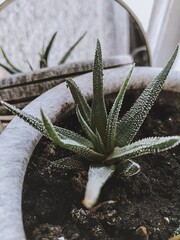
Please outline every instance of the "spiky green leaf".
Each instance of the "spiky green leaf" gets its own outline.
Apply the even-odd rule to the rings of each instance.
[[[76,107],[76,112],[77,116],[82,128],[91,141],[95,144],[96,144],[96,136],[95,134],[91,129],[83,117],[79,109],[78,104]]]
[[[164,151],[172,148],[180,144],[180,136],[173,136],[169,137],[152,137],[143,139],[135,142],[129,145],[125,146],[121,148],[119,147],[115,147],[114,151],[106,158],[105,162],[110,164],[124,160],[132,158],[137,158],[135,157],[141,156],[152,153],[156,153]]]
[[[44,47],[44,42],[43,45],[42,50],[40,54],[39,67],[42,68],[48,67],[48,60],[49,54],[55,39],[57,32],[55,32],[52,36],[45,50]]]
[[[89,138],[92,143],[93,143],[94,147],[98,152],[103,154],[104,152],[105,154],[105,147],[100,136],[96,130],[96,134],[93,132],[87,123],[83,118],[79,109],[77,105],[76,111],[78,119],[84,131]]]
[[[119,163],[117,168],[118,174],[120,174],[125,177],[130,177],[136,174],[140,171],[140,165],[137,163],[131,160],[125,160]]]
[[[0,63],[0,66],[5,69],[5,70],[11,74],[15,74],[16,72],[12,69],[3,64]]]
[[[78,107],[78,106],[77,104],[76,110],[77,116],[80,123],[84,131],[90,140],[93,144],[96,150],[100,153],[104,154],[105,152],[105,147],[103,142],[96,128],[96,133],[94,133],[90,127],[84,119]]]
[[[58,170],[64,169],[62,170],[76,170],[87,171],[89,168],[89,161],[76,154],[73,155],[68,157],[62,158],[58,160],[54,161],[49,161],[49,164],[54,168]]]
[[[44,56],[40,54],[39,66],[40,68],[44,68],[47,67],[47,63],[44,58]]]
[[[43,134],[44,136],[48,137],[41,120],[29,114],[28,114],[12,105],[8,103],[1,100],[1,104],[5,106],[8,110],[14,114],[15,114],[28,123],[33,127]],[[94,146],[92,143],[92,142],[78,134],[77,134],[74,132],[67,129],[62,128],[57,126],[54,126],[55,129],[57,133],[61,138],[71,139],[75,141],[79,141],[79,142],[84,144],[90,148],[93,148]]]
[[[43,55],[43,58],[46,63],[46,68],[48,65],[48,59],[50,51],[54,42],[55,38],[57,34],[57,32],[55,32],[51,38],[49,42]]]
[[[91,161],[96,160],[100,162],[104,159],[104,155],[101,154],[89,148],[84,144],[72,139],[62,138],[59,135],[51,122],[48,118],[43,112],[41,109],[41,111],[42,121],[48,136],[52,141],[61,147],[67,149],[84,157]]]
[[[171,58],[165,67],[161,72],[146,88],[132,107],[123,117],[119,123],[117,129],[117,131],[116,142],[119,147],[125,146],[131,142],[141,126],[154,103],[158,96],[166,79],[171,68],[174,62],[178,52],[179,46],[178,46],[173,54]]]
[[[16,115],[22,119],[40,132],[44,135],[47,136],[45,131],[44,130],[42,122],[37,118],[29,114],[28,114],[12,105],[8,103],[3,101],[2,99],[0,102],[3,106],[4,106],[12,113]]]
[[[81,36],[80,37],[68,50],[64,55],[59,62],[59,64],[61,64],[65,63],[67,59],[75,48],[81,41],[85,36],[87,32],[86,32]]]
[[[13,65],[8,58],[4,51],[2,47],[1,46],[1,50],[4,58],[9,66],[17,73],[21,73],[22,71]]]
[[[98,148],[101,153],[105,153],[106,152],[105,148],[105,144],[104,144],[100,135],[97,129],[96,130],[96,136],[98,144]]]
[[[91,108],[89,106],[85,98],[81,92],[79,88],[75,82],[71,79],[67,79],[67,84],[70,90],[74,100],[76,104],[77,104],[80,111],[85,121],[90,125]]]
[[[107,112],[106,110],[104,97],[103,90],[103,70],[102,59],[101,46],[99,40],[97,40],[96,50],[95,55],[94,65],[93,72],[93,93],[94,97],[93,99],[92,106],[91,125],[93,130],[97,129],[104,143],[105,141],[105,136],[107,120]]]
[[[107,138],[106,143],[107,148],[106,151],[110,153],[114,148],[115,144],[116,135],[117,125],[119,113],[124,97],[126,90],[127,89],[130,78],[135,65],[133,65],[133,66],[129,72],[127,77],[124,82],[115,100],[108,117],[106,133]]]
[[[27,63],[31,71],[33,71],[34,70],[30,62],[27,60]]]
[[[70,130],[56,126],[54,126],[54,127],[56,131],[59,136],[65,139],[71,139],[80,143],[80,144],[84,144],[89,148],[94,149],[94,147],[93,143],[84,137],[83,137],[80,135]]]

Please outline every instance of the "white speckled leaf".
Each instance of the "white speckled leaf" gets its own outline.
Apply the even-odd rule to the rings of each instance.
[[[14,114],[15,114],[29,124],[43,134],[44,136],[48,137],[41,120],[29,114],[28,114],[21,110],[8,103],[1,100],[1,104],[5,106],[8,110]],[[80,143],[84,144],[89,148],[94,148],[94,146],[91,141],[74,132],[67,129],[56,126],[54,126],[54,127],[56,131],[59,136],[60,137],[64,139],[67,138],[72,138]]]
[[[104,97],[103,88],[103,72],[102,59],[101,46],[99,40],[97,40],[97,44],[96,49],[94,64],[93,73],[93,96],[94,96],[92,104],[92,105],[91,126],[94,131],[97,129],[102,139],[104,140],[105,136],[107,120],[107,115]]]
[[[120,147],[116,147],[112,153],[106,158],[106,162],[110,164],[124,160],[131,158],[133,158],[144,155],[152,153],[156,153],[170,149],[180,144],[180,136],[173,136],[169,137],[156,137],[146,138],[135,142],[129,145],[125,146],[121,148]]]
[[[43,123],[48,136],[52,141],[61,147],[72,151],[86,158],[91,161],[95,160],[100,161],[104,158],[104,155],[101,154],[96,152],[92,149],[88,148],[86,145],[81,142],[78,141],[78,139],[73,140],[73,136],[68,138],[64,138],[64,139],[59,136],[48,117],[47,118],[41,109],[42,121]]]
[[[86,100],[80,90],[76,83],[71,79],[69,79],[68,78],[67,83],[72,95],[75,102],[77,104],[80,111],[84,119],[87,123],[90,123],[91,109],[88,104]]]
[[[158,96],[166,79],[173,64],[176,58],[178,52],[179,46],[178,46],[174,52],[171,58],[165,67],[161,72],[146,88],[132,107],[123,117],[120,121],[118,125],[117,130],[116,142],[119,147],[125,146],[131,142],[141,126],[154,103]]]
[[[129,72],[128,75],[119,91],[119,92],[115,100],[108,117],[106,133],[107,148],[107,152],[111,152],[114,148],[116,135],[117,125],[119,113],[124,97],[126,90],[128,86],[129,81],[131,77],[133,69],[134,69],[134,64],[133,66]]]

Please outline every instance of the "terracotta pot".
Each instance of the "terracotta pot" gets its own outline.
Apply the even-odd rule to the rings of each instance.
[[[21,240],[25,239],[25,235],[23,226],[21,202],[23,181],[28,162],[35,147],[41,138],[41,134],[16,116],[3,132],[0,137],[0,151],[1,155],[0,166],[0,239],[7,240]],[[38,117],[40,107],[42,107],[51,119],[54,121],[62,115],[66,113],[74,107],[74,103],[68,88],[67,88],[65,82],[55,87],[43,94],[35,100],[30,103],[24,110],[29,113]],[[113,93],[117,92],[127,74],[129,67],[121,67],[104,71],[104,82],[105,94]],[[143,89],[161,70],[157,68],[141,67],[137,67],[134,71],[132,79],[130,82],[129,89]],[[164,90],[176,93],[175,94],[178,107],[180,106],[180,98],[178,97],[180,93],[180,72],[171,72],[164,86]],[[75,78],[78,85],[83,92],[87,99],[91,99],[92,95],[92,73],[88,73]]]

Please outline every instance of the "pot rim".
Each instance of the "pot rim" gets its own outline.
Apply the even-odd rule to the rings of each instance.
[[[26,240],[23,227],[21,202],[23,182],[28,162],[35,147],[41,138],[41,134],[26,123],[17,117],[15,117],[3,132],[0,137],[0,151],[1,155],[0,168],[0,239],[6,240],[17,239]],[[54,123],[62,113],[63,114],[67,112],[73,108],[74,104],[71,94],[65,83],[63,83],[49,90],[33,101],[24,108],[26,112],[38,117],[40,116],[39,110],[41,106]],[[105,94],[113,93],[117,92],[126,76],[131,66],[121,67],[112,69],[104,70],[104,84]],[[161,68],[141,67],[137,67],[134,71],[132,78],[129,85],[129,89],[134,89],[143,88],[160,72]],[[76,82],[79,87],[84,93],[85,97],[89,100],[92,96],[92,73],[88,73],[83,75],[76,77]],[[163,89],[174,92],[180,92],[180,72],[175,71],[171,71],[165,84]]]

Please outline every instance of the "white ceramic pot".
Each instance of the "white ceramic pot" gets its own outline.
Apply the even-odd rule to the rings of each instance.
[[[41,134],[22,120],[17,117],[16,116],[3,132],[0,137],[0,239],[7,240],[24,240],[26,239],[23,226],[21,202],[23,182],[27,165],[35,147],[41,138]],[[53,122],[62,114],[67,112],[74,107],[74,104],[70,92],[65,83],[63,83],[46,92],[29,104],[24,110],[29,113],[38,117],[40,107],[42,107]],[[104,71],[104,82],[105,94],[113,93],[117,92],[122,83],[125,78],[130,67],[127,66],[118,68],[110,69]],[[133,89],[144,88],[161,70],[157,68],[143,67],[137,67],[134,71],[132,78],[130,82],[129,89]],[[78,85],[88,99],[92,98],[92,73],[88,73],[75,78]],[[171,72],[168,77],[163,89],[177,93],[180,93],[180,72]]]

